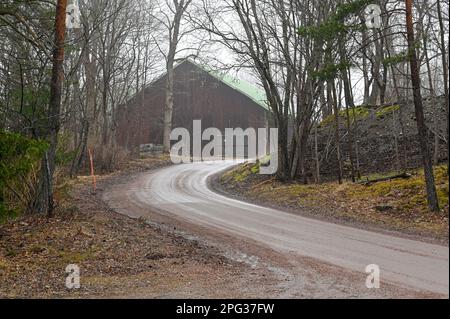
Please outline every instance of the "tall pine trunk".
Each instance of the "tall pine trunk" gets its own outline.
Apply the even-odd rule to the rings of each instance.
[[[58,139],[58,135],[60,128],[61,93],[63,80],[64,46],[66,27],[66,16],[67,0],[58,0],[56,8],[55,29],[55,36],[52,63],[52,74],[50,86],[50,93],[48,115],[48,128],[46,136],[49,142],[49,148],[42,160],[41,174],[37,198],[34,204],[35,211],[40,212],[47,212],[48,216],[52,216],[54,210],[53,187],[53,179],[55,168],[55,162]]]

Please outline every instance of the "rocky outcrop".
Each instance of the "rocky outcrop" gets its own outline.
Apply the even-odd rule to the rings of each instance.
[[[397,170],[401,171],[421,167],[421,155],[417,139],[417,129],[415,117],[413,101],[408,101],[381,106],[360,106],[354,110],[350,110],[354,137],[353,159],[361,174],[380,173]],[[446,138],[446,122],[444,98],[440,97],[434,99],[428,98],[424,100],[424,108],[429,140],[430,151],[433,155],[436,133],[439,137],[439,161],[443,162],[447,159]],[[326,178],[333,178],[338,172],[334,134],[334,123],[333,118],[325,118],[318,127],[318,145],[321,175]],[[341,125],[340,130],[341,140],[340,142],[345,176],[350,176],[350,158],[345,113],[341,111]],[[308,158],[314,159],[314,135],[312,133]],[[310,159],[309,164],[314,166],[314,161]],[[314,171],[314,167],[310,167],[310,172]]]

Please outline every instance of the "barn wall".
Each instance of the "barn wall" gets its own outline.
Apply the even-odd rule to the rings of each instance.
[[[211,127],[217,127],[223,132],[225,128],[231,127],[235,128],[240,127],[244,129],[251,127],[255,128],[265,127],[265,110],[251,99],[223,83],[187,60],[175,69],[173,127],[184,127],[191,131],[193,120],[202,120],[202,130]],[[129,149],[146,143],[163,144],[163,124],[165,96],[165,75],[145,90],[143,95],[142,92],[133,98],[125,105],[121,107],[118,116],[117,140],[118,144]]]

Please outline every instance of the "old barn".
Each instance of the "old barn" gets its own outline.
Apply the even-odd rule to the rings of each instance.
[[[174,92],[173,127],[183,127],[191,131],[194,120],[202,120],[202,128],[215,127],[223,132],[225,128],[263,128],[268,126],[269,113],[265,102],[265,92],[247,82],[209,69],[186,59],[177,65],[174,70]],[[125,105],[121,106],[118,115],[117,140],[118,144],[130,150],[138,148],[142,144],[152,144],[159,145],[163,143],[163,128],[166,76],[162,75],[141,92],[132,97]]]

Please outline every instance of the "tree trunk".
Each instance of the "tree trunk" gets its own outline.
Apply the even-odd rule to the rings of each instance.
[[[75,157],[73,161],[70,173],[70,177],[75,177],[82,165],[83,160],[86,156],[87,150],[88,139],[91,132],[90,129],[95,117],[94,115],[95,111],[96,97],[95,83],[96,71],[95,62],[90,58],[91,48],[89,41],[89,34],[86,34],[87,39],[84,50],[82,54],[82,63],[84,70],[86,82],[86,89],[85,108],[82,117],[82,127],[80,135],[80,143]]]
[[[379,103],[381,84],[381,76],[380,72],[382,56],[382,46],[381,39],[377,39],[377,33],[374,29],[374,33],[373,35],[376,40],[374,41],[375,49],[375,56],[371,58],[375,59],[374,64],[372,67],[373,84],[371,93],[369,99],[369,104],[374,105],[380,104]]]
[[[178,43],[180,39],[180,26],[183,15],[191,2],[191,0],[183,1],[185,0],[177,1],[174,0],[175,9],[173,22],[169,28],[169,48],[166,60],[166,69],[167,73],[166,78],[166,93],[164,118],[163,144],[165,153],[169,153],[171,145],[170,136],[172,128],[172,124],[174,97],[174,69],[175,55],[176,57]]]
[[[447,145],[447,172],[449,165],[449,138],[448,140],[449,132],[449,98],[448,75],[448,70],[446,54],[445,45],[445,30],[443,20],[440,0],[437,0],[437,7],[439,24],[440,34],[440,43],[441,55],[444,81],[444,93],[445,101],[446,119],[447,123],[446,127]]]
[[[279,131],[278,142],[278,163],[277,178],[282,181],[290,180],[290,175],[291,171],[289,162],[288,139],[288,121],[283,118],[280,122],[277,118],[277,126]]]
[[[350,108],[354,110],[354,106],[353,97],[351,90],[350,80],[348,74],[347,68],[346,67],[342,74],[342,79],[344,88],[345,106],[347,121],[348,143],[350,164],[351,166],[351,176],[352,182],[355,182],[355,174],[353,154],[353,133],[351,125],[352,125],[350,117]],[[347,63],[347,59],[343,43],[339,39],[339,48],[341,59],[341,63]]]
[[[339,111],[337,105],[337,98],[336,89],[335,85],[334,80],[330,80],[327,86],[328,100],[331,101],[333,109],[335,120],[335,134],[336,148],[336,152],[338,168],[338,180],[339,184],[342,184],[342,175],[343,177],[342,168],[342,163],[340,147],[340,142],[339,125],[340,127],[339,120]]]
[[[368,37],[367,32],[365,28],[362,28],[361,32],[362,40],[362,50],[361,48],[362,56],[362,68],[364,83],[364,90],[363,105],[367,105],[369,103],[370,93],[370,83],[368,73],[367,50]],[[365,21],[365,17],[361,14],[360,18],[362,25]]]
[[[420,93],[421,84],[417,59],[414,34],[412,8],[412,0],[405,0],[406,6],[406,21],[407,31],[408,49],[411,74],[411,79],[413,91],[415,112],[418,130],[418,137],[421,150],[424,169],[427,194],[428,205],[431,211],[439,211],[439,205],[436,190],[431,157],[428,147],[427,138],[427,130],[424,117],[421,92]]]
[[[316,179],[316,183],[319,184],[320,182],[320,165],[318,149],[318,136],[317,123],[315,123],[314,134],[314,143],[315,163]]]
[[[167,63],[166,87],[166,97],[165,101],[164,122],[164,136],[163,140],[164,150],[165,154],[170,152],[171,143],[170,139],[170,135],[172,128],[173,107],[174,99],[173,93],[174,83],[174,79],[173,60]]]
[[[34,205],[34,209],[38,212],[47,212],[48,216],[52,216],[54,210],[53,187],[53,177],[55,169],[55,161],[60,125],[61,92],[63,80],[64,46],[66,26],[66,14],[67,0],[58,0],[56,7],[55,30],[55,38],[52,61],[53,65],[52,70],[52,76],[50,86],[50,92],[48,116],[48,123],[49,129],[47,135],[49,142],[49,147],[42,161],[41,175],[40,178],[38,197]]]
[[[425,34],[425,30],[422,30],[423,36],[423,49],[425,57],[426,64],[427,70],[427,75],[430,94],[432,101],[432,105],[435,109],[433,111],[434,133],[434,142],[433,161],[436,165],[439,161],[439,143],[440,141],[438,131],[438,111],[439,107],[436,103],[436,96],[433,83],[432,76],[430,61],[428,53],[428,48],[427,35]],[[421,24],[421,25],[423,29],[423,24]]]

